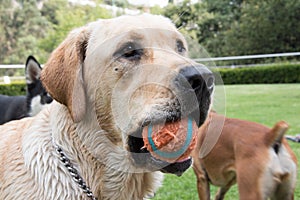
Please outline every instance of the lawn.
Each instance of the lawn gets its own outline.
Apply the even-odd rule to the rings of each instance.
[[[287,134],[295,135],[295,134],[300,133],[300,84],[274,84],[270,85],[235,85],[225,86],[226,99],[222,93],[222,88],[216,91],[220,91],[215,100],[218,104],[224,104],[226,101],[225,108],[220,112],[225,113],[229,117],[244,119],[253,121],[264,124],[268,126],[273,126],[274,123],[280,120],[285,120],[291,126]],[[179,177],[172,175],[166,175],[163,184],[163,186],[157,193],[154,200],[194,200],[198,199],[196,185],[196,180],[192,169],[189,169],[183,176]],[[237,188],[235,185],[227,194],[225,200],[237,200],[238,198]],[[300,160],[300,143],[294,143],[290,142],[291,147],[297,156],[298,160]],[[298,168],[298,180],[295,195],[295,200],[300,199],[300,171]],[[212,187],[211,191],[214,195],[216,188]],[[218,105],[218,107],[222,107],[222,105]]]

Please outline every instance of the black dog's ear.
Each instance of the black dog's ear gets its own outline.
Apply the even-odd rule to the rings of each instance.
[[[38,80],[39,80],[42,68],[41,67],[39,63],[34,57],[30,55],[27,59],[25,67],[25,69],[26,83],[29,84],[36,82]]]

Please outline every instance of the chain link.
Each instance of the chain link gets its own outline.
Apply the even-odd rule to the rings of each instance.
[[[67,169],[70,174],[72,178],[82,190],[87,196],[89,198],[92,200],[97,200],[97,199],[93,194],[91,190],[86,184],[82,177],[79,174],[79,173],[74,167],[63,151],[59,146],[55,145],[56,152],[59,154],[61,162],[62,162]]]

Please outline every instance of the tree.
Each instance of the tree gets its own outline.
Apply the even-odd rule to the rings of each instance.
[[[195,40],[200,44],[213,56],[222,56],[223,52],[222,46],[224,45],[225,32],[231,27],[231,24],[239,19],[240,15],[242,0],[205,0],[200,3],[192,4],[188,1],[184,1],[183,3],[177,6],[170,4],[165,11],[164,15],[172,19],[180,30],[183,29]]]
[[[103,2],[108,5],[114,6],[112,5],[123,8],[127,8],[131,6],[130,5],[127,0],[104,0]]]
[[[24,63],[24,62],[28,55],[32,54],[36,55],[39,52],[36,38],[44,37],[47,31],[49,24],[46,18],[42,17],[35,0],[21,1],[17,4],[12,4],[12,0],[3,0],[0,7],[0,20],[1,32],[0,41],[1,45],[0,54],[0,63]]]
[[[194,58],[198,58],[203,56],[207,57],[206,50],[204,54],[203,53],[204,49],[203,49],[201,41],[206,39],[208,36],[204,34],[203,27],[201,23],[210,19],[213,19],[213,15],[207,12],[205,5],[202,3],[192,4],[188,1],[184,1],[183,3],[178,5],[169,4],[162,14],[164,15],[172,20],[175,25],[179,30],[187,39],[190,51],[190,57]],[[198,36],[201,34],[201,37]]]
[[[210,17],[205,18],[197,25],[201,28],[197,35],[199,43],[203,44],[210,53],[215,57],[220,56],[225,56],[226,54],[223,47],[226,43],[226,35],[227,31],[231,29],[232,24],[236,23],[240,20],[243,2],[243,0],[204,0],[203,2],[205,5],[207,11],[210,15]]]
[[[0,47],[0,63],[3,63],[3,61],[7,54],[5,53],[11,50],[11,41],[9,40],[11,37],[11,31],[9,30],[8,29],[7,25],[11,19],[13,14],[13,10],[12,8],[11,1],[9,0],[3,0],[0,5]]]
[[[96,20],[100,18],[107,18],[111,17],[110,13],[99,5],[100,2],[98,1],[95,7],[90,6],[74,5],[68,4],[66,3],[56,4],[57,0],[50,0],[45,3],[45,8],[43,14],[52,21],[52,29],[47,33],[46,37],[40,40],[39,43],[40,50],[44,51],[48,55],[64,40],[69,32],[73,29],[84,25],[88,23]],[[54,10],[55,15],[52,14]]]
[[[49,0],[44,3],[42,8],[41,11],[42,16],[46,17],[46,18],[51,24],[52,25],[57,25],[59,23],[58,19],[56,15],[58,9],[59,10],[61,8],[66,8],[68,3],[67,1],[55,0],[57,1],[51,0]]]
[[[299,37],[300,33],[300,0],[264,0],[266,1],[256,0],[247,1],[239,0],[204,0],[200,3],[191,5],[187,0],[177,7],[169,5],[163,14],[171,18],[179,29],[183,30],[196,40],[213,56],[226,56],[289,52],[296,52],[300,51],[300,41]]]
[[[228,55],[240,55],[255,54],[276,53],[300,51],[300,23],[299,25],[300,17],[300,1],[296,0],[292,0],[288,1],[284,0],[268,0],[264,1],[254,0],[252,2],[244,5],[240,22],[232,24],[232,29],[226,33],[226,42],[225,49],[228,53]]]

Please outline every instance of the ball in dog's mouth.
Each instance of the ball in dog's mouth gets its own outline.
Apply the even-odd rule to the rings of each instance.
[[[160,160],[165,161],[171,163],[178,162],[182,162],[188,160],[193,149],[195,148],[197,140],[197,132],[198,128],[196,122],[190,118],[186,118],[179,121],[174,122],[170,122],[163,124],[150,125],[144,128],[142,135],[143,135],[144,147],[150,152],[152,156]]]
[[[186,118],[172,122],[168,122],[164,124],[157,123],[152,125],[149,125],[138,130],[128,136],[128,145],[134,161],[135,165],[153,171],[160,171],[173,174],[180,176],[184,172],[192,165],[192,160],[190,154],[196,145],[198,128],[196,122],[190,118]]]

